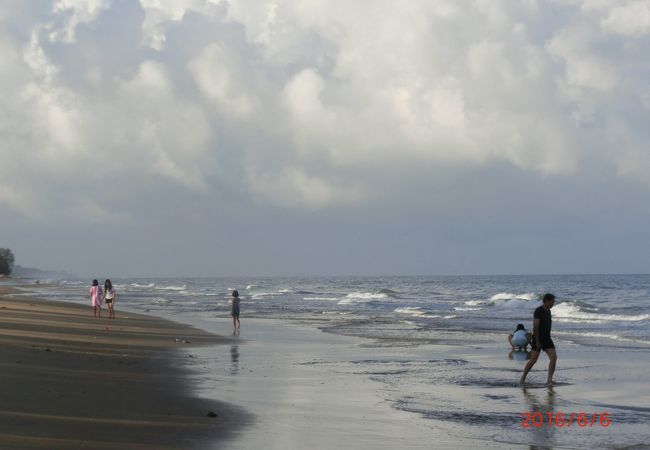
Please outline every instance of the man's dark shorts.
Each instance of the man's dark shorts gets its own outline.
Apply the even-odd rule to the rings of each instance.
[[[533,338],[533,342],[532,349],[534,351],[538,351],[538,352],[542,350],[546,351],[549,349],[555,349],[554,343],[553,343],[552,339],[548,338],[546,339],[540,339],[541,349],[536,346],[536,342]]]

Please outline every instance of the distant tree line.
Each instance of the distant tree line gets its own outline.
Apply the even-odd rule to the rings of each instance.
[[[14,264],[14,256],[11,250],[7,248],[0,248],[0,275],[10,275],[12,271]]]

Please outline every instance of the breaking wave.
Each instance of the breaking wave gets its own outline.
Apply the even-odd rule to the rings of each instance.
[[[377,300],[392,298],[396,299],[400,298],[398,292],[388,289],[380,289],[373,292],[353,292],[346,295],[343,299],[338,302],[338,304],[347,304],[362,303],[371,302]]]
[[[593,321],[597,322],[618,321],[635,322],[649,320],[650,318],[650,314],[629,315],[613,314],[606,314],[584,311],[579,305],[568,302],[561,303],[553,307],[552,312],[554,318],[557,318],[564,322],[578,322]]]
[[[164,286],[156,287],[157,290],[163,290],[180,291],[184,291],[187,289],[186,285],[179,286],[175,286],[173,285],[171,286]]]
[[[516,309],[524,307],[530,307],[533,300],[537,300],[537,295],[533,293],[516,294],[507,292],[503,292],[495,294],[486,300],[469,300],[464,302],[463,305],[453,308],[458,311],[475,311],[480,310],[486,307],[496,307],[510,309]]]

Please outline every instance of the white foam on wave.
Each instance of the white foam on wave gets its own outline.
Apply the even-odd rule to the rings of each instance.
[[[77,286],[86,285],[87,283],[83,281],[78,281],[64,280],[60,280],[59,282],[58,280],[58,284],[64,285],[68,285]]]
[[[488,300],[495,302],[502,300],[513,300],[513,299],[530,301],[536,299],[536,295],[533,293],[516,294],[505,292],[495,294]]]
[[[315,301],[321,300],[330,301],[335,301],[339,300],[339,298],[333,297],[320,297],[317,296],[313,297],[303,297],[303,301],[304,300],[310,301],[308,300]]]
[[[259,292],[261,293],[256,293],[251,296],[254,299],[262,299],[266,297],[273,296],[277,296],[282,294],[275,292]]]
[[[517,294],[505,292],[501,292],[494,295],[487,300],[469,300],[464,302],[466,309],[463,307],[457,307],[456,310],[461,311],[466,311],[479,310],[487,306],[497,306],[511,309],[525,306],[529,306],[529,302],[537,298],[534,293]]]
[[[388,298],[388,295],[384,293],[379,293],[359,292],[354,292],[346,295],[346,298],[354,299],[358,299],[362,300],[367,299],[373,300],[371,299],[379,299]]]
[[[426,312],[422,311],[420,307],[402,307],[394,309],[394,312],[413,316],[426,316]]]
[[[513,310],[518,309],[528,310],[531,306],[529,300],[513,299],[510,300],[504,300],[506,301],[496,303],[494,306],[499,309]]]
[[[419,307],[402,307],[394,309],[394,312],[401,314],[409,315],[414,317],[431,318],[441,318],[448,319],[455,318],[457,315],[449,315],[431,314],[424,311]]]
[[[578,324],[576,323],[585,324],[601,324],[605,322],[604,320],[585,319],[575,318],[570,318],[556,317],[552,320],[562,323],[571,323]]]
[[[346,295],[343,299],[338,302],[338,304],[349,304],[370,302],[374,300],[385,299],[389,297],[387,294],[383,293],[357,292],[353,292]]]
[[[553,317],[560,319],[563,322],[580,322],[591,321],[595,322],[618,321],[639,321],[650,320],[650,314],[630,315],[604,314],[582,311],[577,305],[570,303],[560,303],[552,308]]]
[[[470,306],[476,306],[485,305],[489,303],[491,303],[490,302],[483,300],[472,300],[464,302],[465,305]]]
[[[135,283],[131,283],[130,285],[131,287],[140,288],[151,288],[155,286],[155,284],[154,283],[144,284]]]
[[[186,285],[178,286],[170,285],[172,286],[164,286],[156,287],[157,290],[165,290],[180,291],[184,291],[188,288],[187,287]]]
[[[554,334],[563,335],[569,337],[574,336],[600,338],[610,339],[614,340],[630,342],[647,344],[648,342],[642,339],[637,339],[626,337],[611,333],[595,332],[554,332]]]
[[[246,286],[246,290],[249,290],[257,287],[257,285],[251,284]]]

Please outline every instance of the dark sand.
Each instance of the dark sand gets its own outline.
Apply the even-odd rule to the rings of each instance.
[[[229,340],[185,325],[142,315],[120,312],[118,303],[117,319],[99,319],[92,318],[92,308],[70,303],[61,303],[11,295],[15,290],[0,286],[0,449],[17,449],[193,449],[216,448],[234,435],[246,416],[243,412],[234,406],[193,396],[183,358],[188,358],[187,352],[176,351],[179,346],[201,346],[225,343]],[[210,410],[218,415],[213,418],[205,416]]]

